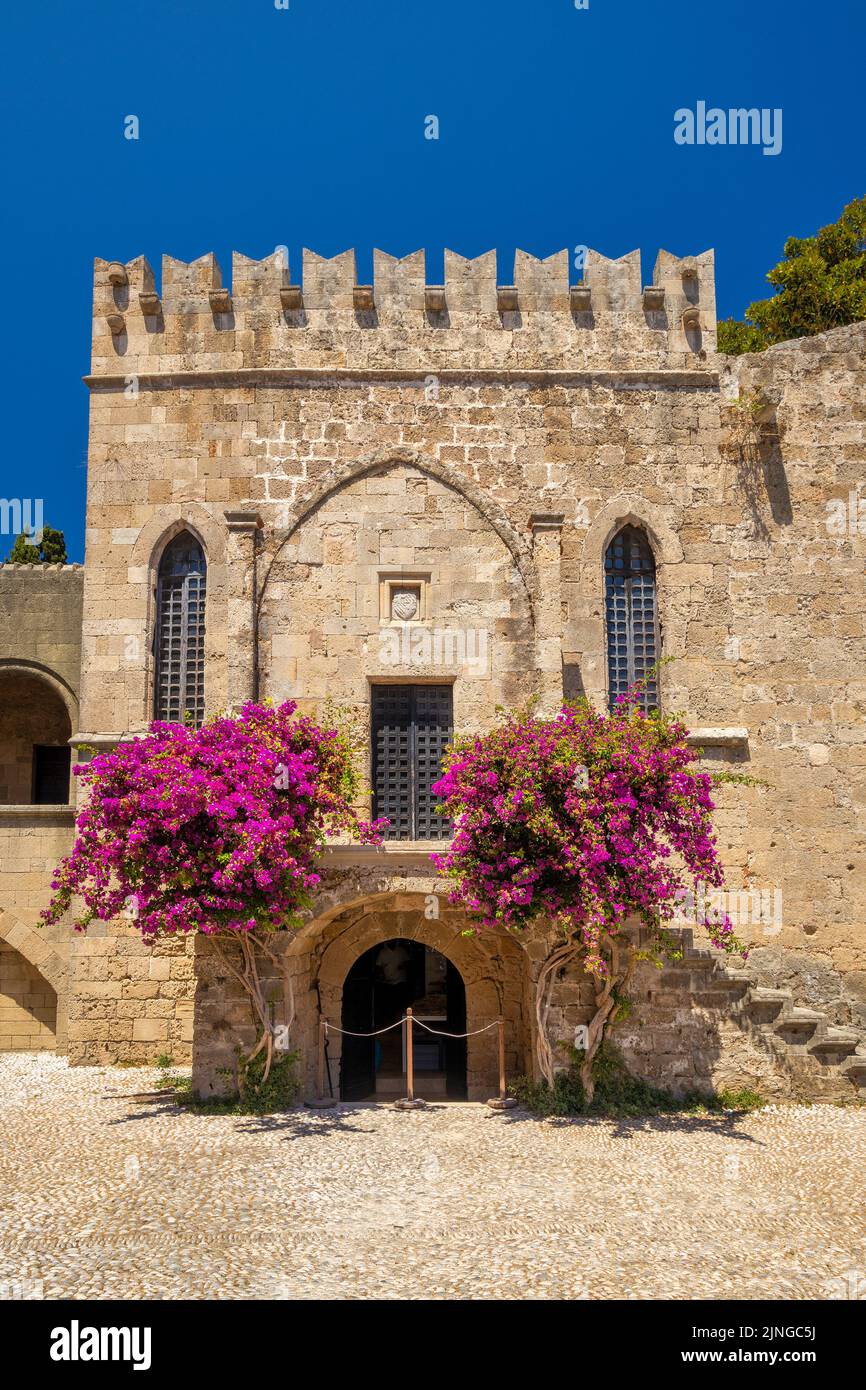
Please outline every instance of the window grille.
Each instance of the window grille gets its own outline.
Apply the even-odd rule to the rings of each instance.
[[[204,648],[206,581],[206,561],[201,545],[186,531],[174,539],[165,550],[159,568],[157,591],[156,666],[154,713],[156,719],[171,722],[189,722],[198,728],[204,720]]]
[[[658,676],[656,671],[646,678],[658,659],[660,650],[655,564],[652,550],[644,533],[635,527],[625,526],[611,541],[605,556],[605,599],[607,643],[609,703],[612,708],[618,695],[623,693],[637,681],[642,681],[639,704],[646,712],[658,706]]]

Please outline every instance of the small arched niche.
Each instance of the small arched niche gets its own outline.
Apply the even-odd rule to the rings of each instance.
[[[71,750],[69,742],[73,729],[68,706],[55,686],[36,671],[18,667],[0,668],[0,805],[67,804],[70,799]]]

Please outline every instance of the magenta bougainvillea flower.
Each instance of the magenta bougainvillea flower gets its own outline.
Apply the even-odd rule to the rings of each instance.
[[[521,929],[540,916],[552,918],[580,941],[586,969],[601,977],[608,971],[601,942],[636,916],[655,934],[675,915],[688,876],[716,888],[725,882],[711,825],[713,778],[694,767],[698,754],[688,745],[685,725],[656,713],[644,715],[632,695],[621,697],[611,714],[599,713],[585,703],[564,706],[554,719],[513,714],[491,732],[454,747],[435,791],[456,828],[450,849],[434,857],[438,867],[453,880],[452,901],[463,905],[482,925]],[[727,916],[708,927],[714,944],[727,953],[746,953]]]
[[[320,880],[316,867],[327,834],[345,832],[367,843],[380,840],[379,827],[359,818],[351,804],[356,789],[350,745],[343,734],[296,715],[294,702],[275,708],[249,703],[237,717],[220,717],[198,729],[156,722],[145,737],[125,742],[74,770],[90,793],[78,816],[74,847],[53,878],[54,898],[42,917],[49,922],[58,920],[78,898],[85,904],[74,925],[82,931],[90,921],[124,915],[136,921],[145,939],[180,932],[263,932],[294,925]]]

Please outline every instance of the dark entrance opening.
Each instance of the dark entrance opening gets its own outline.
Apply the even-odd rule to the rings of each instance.
[[[372,1032],[397,1022],[410,1006],[416,1016],[431,1027],[450,1033],[466,1032],[466,990],[460,973],[441,953],[418,942],[396,937],[371,948],[354,963],[347,975],[343,989],[342,1028],[359,1033]],[[397,1027],[374,1038],[342,1037],[341,1098],[345,1100],[396,1099],[405,1093],[405,1027]],[[422,1098],[467,1099],[467,1051],[465,1038],[442,1038],[417,1025],[414,1029],[415,1093]]]
[[[71,750],[69,746],[33,745],[33,804],[68,804],[70,796]]]

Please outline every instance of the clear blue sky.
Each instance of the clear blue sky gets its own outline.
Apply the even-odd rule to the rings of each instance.
[[[720,315],[737,314],[766,291],[764,279],[790,233],[809,234],[865,192],[863,99],[866,82],[866,22],[862,0],[720,0],[715,5],[687,0],[591,0],[586,11],[565,0],[295,0],[283,11],[269,0],[45,0],[3,6],[2,80],[5,209],[0,223],[4,329],[4,453],[0,495],[43,497],[46,522],[65,529],[71,559],[82,559],[88,395],[79,378],[88,370],[92,258],[146,255],[158,274],[163,251],[187,260],[214,249],[228,279],[232,247],[256,257],[286,243],[295,269],[302,244],[328,256],[354,245],[362,281],[369,278],[373,245],[398,255],[426,247],[430,281],[440,281],[444,246],[470,256],[497,247],[501,278],[509,278],[515,245],[541,256],[583,243],[613,257],[640,246],[646,280],[659,246],[682,255],[716,247]],[[771,158],[755,147],[676,146],[673,137],[675,109],[706,105],[783,108],[783,152]],[[440,140],[424,139],[424,117],[434,113],[440,120]],[[124,139],[124,116],[139,116],[140,140]]]

